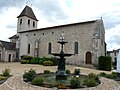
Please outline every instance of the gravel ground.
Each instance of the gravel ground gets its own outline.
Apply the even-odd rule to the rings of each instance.
[[[52,90],[54,89],[49,89],[40,87],[36,87],[32,85],[27,84],[24,82],[23,82],[22,78],[22,74],[26,71],[24,70],[28,70],[32,69],[36,70],[37,73],[43,72],[45,70],[50,70],[55,72],[57,70],[57,66],[48,66],[34,65],[28,64],[12,63],[0,63],[0,73],[2,73],[2,69],[3,71],[6,67],[7,68],[11,70],[11,75],[14,75],[6,81],[6,82],[1,85],[0,86],[0,90]],[[104,78],[102,78],[101,81],[102,82],[99,86],[91,88],[81,89],[82,90],[120,90],[120,82],[117,83],[113,80],[108,79]],[[98,74],[101,72],[110,73],[112,72],[108,71],[103,71],[92,69],[85,68],[72,66],[73,65],[66,65],[66,69],[72,70],[70,71],[73,72],[75,68],[80,68],[80,72],[84,74],[89,74],[91,72]]]

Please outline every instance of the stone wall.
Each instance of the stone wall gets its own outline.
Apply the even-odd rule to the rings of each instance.
[[[77,42],[78,42],[78,54],[75,54],[75,55],[68,58],[67,59],[67,63],[80,65],[81,64],[85,64],[86,52],[91,52],[92,54],[92,63],[94,64],[98,64],[96,62],[95,51],[93,54],[93,34],[97,32],[98,34],[99,32],[100,36],[98,48],[99,53],[98,56],[103,55],[104,55],[104,44],[102,45],[100,44],[101,40],[102,39],[104,43],[105,38],[104,36],[104,32],[103,23],[100,22],[103,20],[99,20],[95,22],[85,23],[75,24],[69,25],[50,28],[40,29],[30,31],[26,32],[24,32],[20,33],[20,55],[26,54],[34,56],[35,49],[35,45],[36,39],[39,43],[39,56],[42,57],[47,56],[51,57],[53,55],[48,54],[48,43],[50,42],[52,45],[52,52],[60,52],[60,45],[56,42],[58,41],[61,34],[64,33],[66,41],[69,43],[65,44],[64,49],[65,53],[70,53],[74,54],[74,43]],[[30,44],[30,54],[27,53],[28,46],[27,48],[27,45]],[[98,26],[100,28],[97,30]]]

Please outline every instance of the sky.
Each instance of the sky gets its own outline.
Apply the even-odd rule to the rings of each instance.
[[[107,50],[110,51],[114,49],[119,49],[120,47],[120,0],[0,0],[0,40],[9,41],[9,39],[8,38],[16,34],[17,30],[17,16],[19,15],[26,5],[29,5],[33,10],[36,16],[39,21],[38,24],[38,28],[46,27],[51,26],[64,24],[71,23],[86,21],[99,19],[102,17],[104,23],[105,31],[105,40],[107,44]]]

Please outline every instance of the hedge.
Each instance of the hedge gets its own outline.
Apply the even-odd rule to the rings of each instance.
[[[100,56],[98,62],[98,68],[101,70],[111,71],[112,67],[112,58],[109,56]]]

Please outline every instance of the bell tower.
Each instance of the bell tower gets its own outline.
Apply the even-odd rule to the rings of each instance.
[[[33,30],[33,29],[37,29],[37,23],[38,21],[31,7],[30,7],[26,5],[22,12],[21,13],[17,18],[18,18],[17,25],[17,33],[24,31]]]

